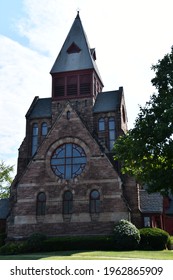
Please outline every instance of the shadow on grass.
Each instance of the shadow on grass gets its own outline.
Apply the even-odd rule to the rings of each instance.
[[[168,250],[158,251],[104,251],[98,251],[76,250],[72,250],[70,251],[62,251],[48,252],[32,253],[16,255],[0,255],[0,260],[127,260],[131,259],[135,260],[144,259],[173,260],[173,251]]]
[[[89,251],[56,251],[54,252],[48,252],[32,253],[16,255],[0,255],[0,260],[35,260],[44,259],[48,258],[59,257],[59,259],[69,257],[71,257],[76,254],[83,253],[91,252]]]

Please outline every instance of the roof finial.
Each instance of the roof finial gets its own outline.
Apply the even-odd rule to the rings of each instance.
[[[77,8],[77,17],[79,17],[79,14],[80,10],[81,9]]]

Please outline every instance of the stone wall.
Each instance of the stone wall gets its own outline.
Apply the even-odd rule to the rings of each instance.
[[[40,231],[50,235],[95,234],[110,234],[114,223],[123,218],[128,220],[129,214],[129,210],[123,198],[122,183],[117,173],[106,155],[102,153],[99,146],[72,107],[68,104],[65,109],[57,119],[34,157],[30,162],[16,186],[17,188],[17,200],[14,205],[12,215],[13,219],[9,219],[8,228],[8,238],[23,238],[35,231]],[[70,180],[59,179],[53,172],[50,166],[50,162],[51,156],[54,150],[64,143],[74,143],[81,146],[85,151],[87,158],[87,162],[84,170],[82,174],[74,179]],[[65,190],[71,190],[73,194],[73,213],[68,217],[63,215],[62,210],[62,198]],[[100,192],[100,213],[95,215],[90,213],[89,208],[89,201],[90,191],[96,189]],[[42,219],[36,216],[36,200],[38,193],[43,191],[46,195],[46,214]],[[67,119],[67,112],[71,111],[70,119]]]

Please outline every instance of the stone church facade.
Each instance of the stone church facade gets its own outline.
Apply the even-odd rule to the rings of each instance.
[[[103,82],[96,64],[96,50],[90,48],[80,17],[78,13],[50,73],[52,77],[52,96],[48,98],[35,97],[26,115],[26,135],[19,149],[17,174],[11,188],[11,209],[7,224],[8,239],[17,239],[24,238],[35,232],[41,232],[51,236],[76,235],[102,235],[111,234],[113,225],[121,219],[127,219],[140,226],[141,218],[139,207],[138,186],[132,178],[124,177],[120,172],[118,163],[113,160],[113,145],[117,137],[127,132],[127,116],[123,88],[106,92],[102,91],[103,87]]]

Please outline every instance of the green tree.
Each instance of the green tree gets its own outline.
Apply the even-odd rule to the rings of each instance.
[[[9,197],[10,193],[10,186],[12,182],[12,178],[10,174],[13,170],[13,166],[7,165],[2,161],[0,163],[0,198],[5,198]]]
[[[138,182],[148,185],[148,192],[154,192],[159,191],[160,193],[167,194],[170,190],[173,194],[173,46],[171,52],[165,55],[162,60],[159,60],[157,64],[151,67],[155,71],[155,76],[151,81],[153,85],[157,88],[157,93],[154,93],[144,107],[140,107],[139,113],[136,119],[135,124],[133,129],[129,130],[127,134],[117,139],[114,147],[116,155],[115,156],[115,160],[119,160],[122,165],[122,172],[134,176]]]

